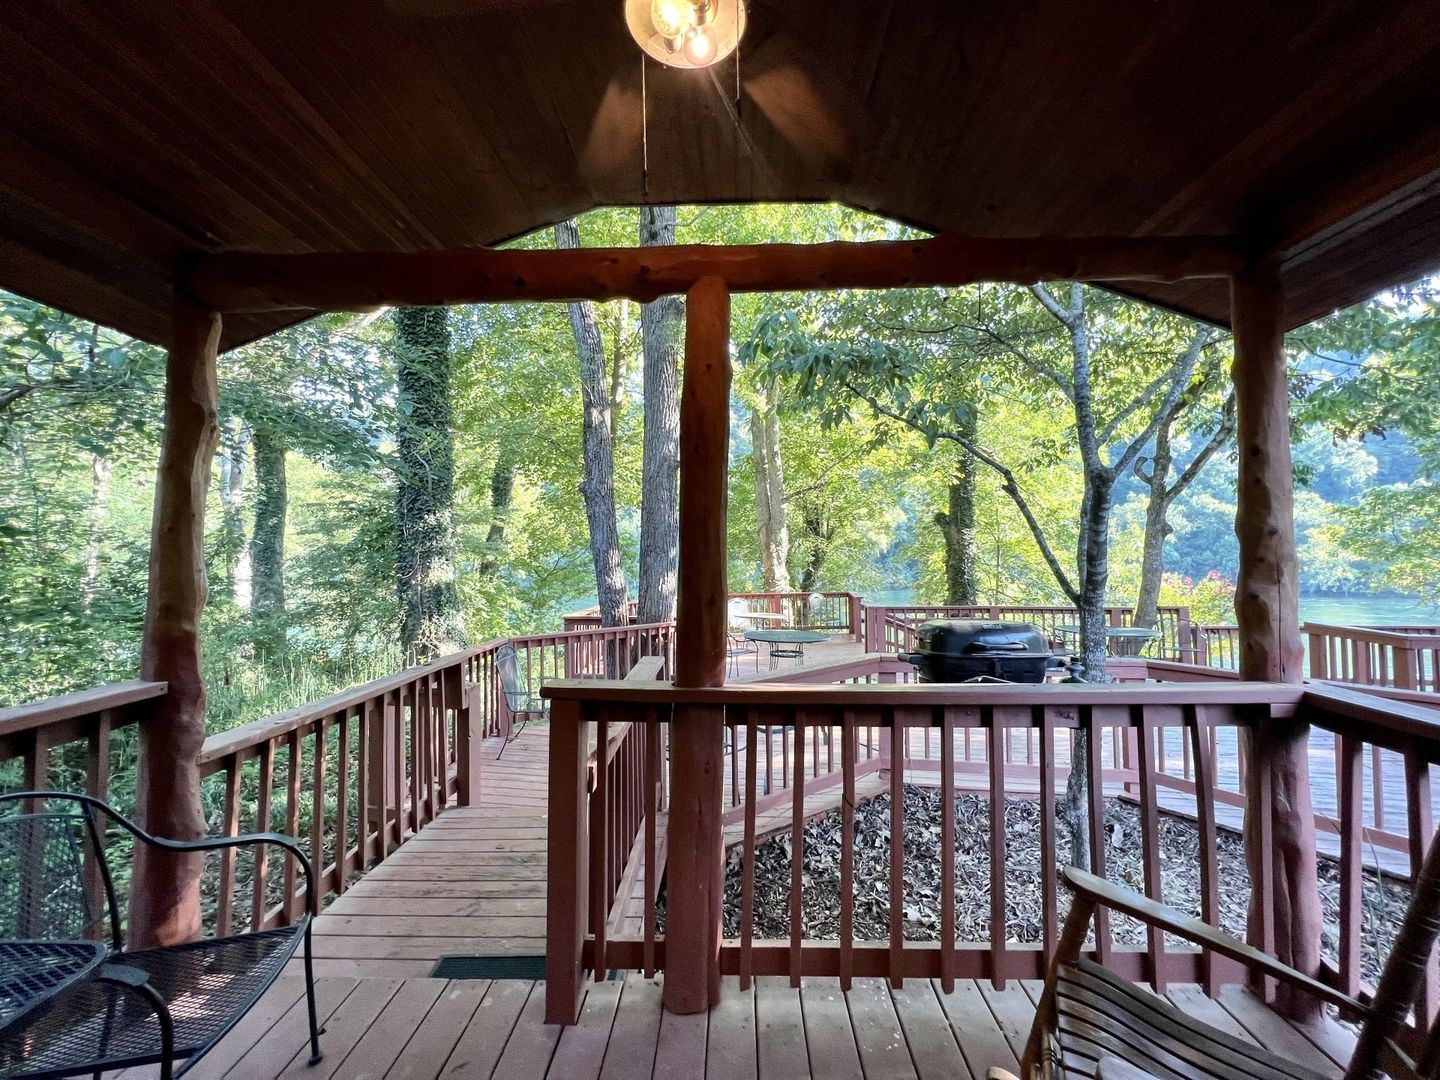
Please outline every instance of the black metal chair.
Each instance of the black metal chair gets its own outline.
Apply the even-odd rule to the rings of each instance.
[[[510,743],[518,739],[527,723],[548,718],[549,712],[549,701],[542,697],[529,692],[528,685],[521,678],[518,666],[518,656],[514,647],[507,644],[500,647],[495,654],[495,665],[512,724],[497,755],[497,761]]]
[[[19,812],[0,815],[0,952],[51,949],[66,942],[104,942],[108,955],[95,972],[27,1010],[16,1006],[45,988],[17,974],[23,965],[8,961],[0,972],[0,1024],[0,1077],[58,1077],[159,1063],[162,1079],[184,1074],[227,1034],[279,975],[303,939],[312,1066],[321,1060],[311,952],[311,922],[319,906],[312,864],[292,837],[269,833],[179,841],[152,836],[101,801],[85,795],[41,790],[0,795],[0,804],[18,804]],[[139,843],[170,852],[193,853],[267,844],[282,848],[297,860],[305,876],[307,910],[292,926],[135,951],[125,949],[114,869],[101,838],[120,829]]]

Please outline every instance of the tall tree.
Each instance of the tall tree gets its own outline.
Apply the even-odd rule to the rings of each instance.
[[[285,605],[284,566],[286,520],[288,501],[285,446],[275,431],[262,423],[254,429],[253,450],[255,481],[255,512],[250,547],[251,588],[250,609],[255,619],[272,621],[283,617]]]
[[[252,430],[242,417],[232,417],[222,423],[217,475],[222,509],[221,529],[226,591],[237,607],[246,608],[250,605],[252,579],[244,516],[244,493]]]
[[[395,311],[397,366],[397,410],[396,575],[402,617],[400,639],[405,654],[420,662],[463,647],[465,641],[456,582],[456,533],[454,511],[453,405],[450,388],[450,337],[446,310],[435,308],[409,308]]]
[[[940,327],[926,327],[908,348],[890,340],[798,339],[775,351],[772,372],[798,381],[802,397],[818,400],[833,424],[847,419],[852,402],[863,401],[877,415],[923,434],[932,446],[941,439],[955,444],[996,475],[1062,591],[1077,608],[1082,654],[1090,679],[1103,681],[1107,645],[1105,610],[1109,572],[1110,523],[1115,487],[1153,440],[1163,417],[1171,414],[1191,383],[1201,353],[1194,340],[1200,332],[1134,304],[1102,294],[1089,306],[1085,287],[1075,283],[1057,292],[1046,286],[922,293],[918,303],[939,306]],[[1062,403],[1069,425],[1061,438],[1031,448],[1032,465],[1078,450],[1083,478],[1073,569],[1067,568],[1024,487],[1024,470],[978,436],[976,394],[1025,395],[1042,408],[1050,398]],[[1088,740],[1078,732],[1063,811],[1076,865],[1090,866],[1085,785]],[[1107,378],[1096,378],[1097,365],[1107,368]],[[982,378],[971,369],[977,364],[986,368]]]
[[[643,361],[644,415],[637,618],[641,623],[664,622],[675,617],[678,559],[679,379],[684,303],[682,296],[666,296],[641,307]],[[672,245],[675,241],[676,211],[674,206],[642,207],[639,230],[641,247]]]
[[[567,305],[578,358],[583,410],[583,478],[579,487],[585,503],[602,626],[622,625],[628,621],[628,591],[621,554],[615,502],[614,469],[610,388],[607,381],[604,346],[594,303],[586,301]],[[555,225],[556,247],[571,250],[580,247],[578,230],[573,219]]]
[[[1151,456],[1136,458],[1134,473],[1147,489],[1140,583],[1135,606],[1134,625],[1149,628],[1156,626],[1163,575],[1163,547],[1172,531],[1168,521],[1169,512],[1176,499],[1189,488],[1213,456],[1233,441],[1236,427],[1234,391],[1226,394],[1218,408],[1196,418],[1195,414],[1205,412],[1196,404],[1216,394],[1224,381],[1224,366],[1217,350],[1195,382],[1161,417]],[[1188,415],[1193,419],[1189,427],[1203,441],[1172,481],[1171,474],[1175,464],[1174,439],[1179,422]],[[1194,346],[1204,349],[1210,344],[1201,340],[1208,332],[1198,329]]]
[[[978,549],[976,531],[976,471],[972,456],[962,448],[958,454],[953,476],[947,488],[948,509],[935,514],[934,522],[941,531],[945,547],[946,604],[968,606],[977,604],[979,584]],[[957,419],[965,436],[973,440],[978,439],[978,422],[974,410]]]

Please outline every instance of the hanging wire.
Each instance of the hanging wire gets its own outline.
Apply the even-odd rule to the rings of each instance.
[[[642,196],[648,197],[648,104],[646,70],[646,57],[642,50],[641,55],[642,125]]]

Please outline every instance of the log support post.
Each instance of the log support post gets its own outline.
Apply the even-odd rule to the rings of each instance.
[[[726,668],[727,584],[726,522],[730,383],[730,299],[725,284],[717,278],[704,278],[687,291],[685,358],[681,402],[679,517],[679,565],[674,683],[684,688],[723,685]],[[679,1015],[703,1012],[720,1000],[719,950],[722,924],[724,855],[722,821],[724,707],[680,705],[673,710],[671,738],[671,783],[669,812],[665,1006]]]
[[[1303,647],[1299,629],[1297,556],[1293,517],[1294,502],[1287,375],[1283,338],[1283,294],[1274,266],[1263,265],[1235,277],[1232,288],[1239,460],[1236,527],[1240,558],[1236,602],[1241,679],[1299,683],[1302,679]],[[1315,837],[1308,768],[1308,724],[1291,717],[1259,718],[1250,731],[1245,837],[1250,876],[1271,886],[1254,890],[1249,918],[1249,938],[1257,947],[1272,942],[1276,958],[1314,977],[1319,976],[1321,913],[1316,880]],[[1320,1002],[1280,989],[1275,1005],[1297,1020],[1319,1016]],[[1264,841],[1267,799],[1270,843]]]
[[[221,326],[220,316],[181,298],[176,305],[172,342],[166,365],[165,415],[152,526],[147,605],[142,640],[141,679],[168,682],[169,690],[141,725],[136,811],[140,825],[156,835],[191,840],[205,834],[197,759],[205,734],[205,689],[202,677],[199,624],[207,593],[204,553],[204,514],[218,432],[216,360]],[[137,844],[129,914],[129,948],[174,944],[198,937],[200,926],[199,883],[204,856],[165,854]]]

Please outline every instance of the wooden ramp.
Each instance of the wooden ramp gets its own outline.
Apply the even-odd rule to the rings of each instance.
[[[499,756],[500,740],[486,740],[479,806],[447,810],[330,904],[315,923],[314,942],[317,975],[389,979],[429,975],[439,957],[450,954],[483,955],[544,954],[548,726],[529,728]]]
[[[858,979],[846,994],[835,979],[805,978],[797,990],[783,977],[763,977],[748,991],[728,977],[720,1005],[707,1014],[680,1017],[662,1013],[662,982],[631,974],[623,980],[589,985],[578,1024],[564,1028],[544,1025],[544,982],[325,977],[318,983],[324,1061],[307,1069],[302,980],[287,977],[276,984],[237,1028],[190,1075],[195,1077],[264,1080],[284,1075],[316,1080],[331,1078],[558,1078],[562,1080],[645,1080],[652,1077],[725,1080],[932,1080],[982,1080],[991,1065],[1016,1070],[1039,992],[1038,982],[1013,983],[1000,992],[985,982],[959,981],[949,994],[935,981],[910,980],[898,990],[879,979]],[[1311,1030],[1284,1021],[1247,992],[1233,986],[1212,1002],[1195,987],[1180,985],[1167,994],[1174,1004],[1194,1016],[1329,1075],[1338,1076],[1349,1051],[1350,1038],[1333,1023]]]

